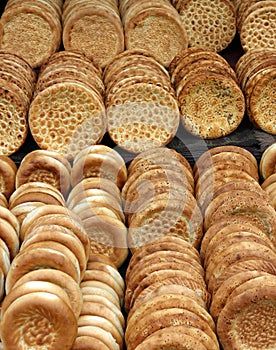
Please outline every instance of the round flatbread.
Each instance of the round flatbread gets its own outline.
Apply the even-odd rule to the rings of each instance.
[[[67,158],[72,160],[80,151],[90,145],[95,144],[100,142],[106,130],[106,123],[105,108],[103,103],[92,89],[79,82],[67,82],[52,85],[39,93],[32,102],[29,111],[28,119],[31,133],[40,148],[58,152],[62,154]],[[53,111],[53,103],[56,107]],[[69,121],[67,114],[69,112]]]
[[[2,316],[1,321],[1,339],[5,348],[10,348],[15,349],[21,347],[34,347],[37,349],[41,349],[46,346],[49,349],[55,350],[61,348],[69,350],[73,344],[77,334],[77,320],[71,308],[59,297],[54,294],[47,292],[34,292],[22,296],[13,302]],[[33,337],[33,333],[40,335]]]

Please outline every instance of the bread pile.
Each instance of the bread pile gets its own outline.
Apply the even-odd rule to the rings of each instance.
[[[252,348],[258,345],[263,349],[270,348],[274,334],[271,339],[266,330],[274,326],[270,315],[275,313],[276,253],[275,249],[276,227],[276,214],[269,197],[259,184],[258,180],[258,167],[256,159],[250,152],[243,148],[235,146],[222,146],[213,148],[206,152],[196,161],[194,170],[196,181],[195,189],[204,215],[204,227],[205,233],[201,243],[200,254],[205,271],[205,280],[211,296],[210,312],[217,324],[217,333],[224,350],[229,350],[235,348]],[[267,334],[264,338],[261,334]]]
[[[15,187],[15,180],[17,168],[16,164],[7,156],[2,155],[0,158],[0,300],[1,302],[5,294],[5,287],[6,277],[9,270],[12,259],[15,257],[19,250],[20,243],[19,238],[20,224],[16,216],[9,209],[9,197],[13,194]]]
[[[6,280],[5,287],[6,296],[3,302],[1,310],[1,340],[6,348],[17,348],[19,343],[24,347],[29,346],[46,346],[50,349],[70,349],[77,335],[77,322],[82,306],[82,294],[80,288],[80,283],[86,269],[89,252],[89,239],[78,217],[61,204],[44,205],[29,212],[22,222],[19,235],[21,242],[20,250],[13,258]],[[10,201],[20,198],[18,191],[26,185],[36,185],[36,181],[21,185],[12,195]],[[41,188],[36,187],[40,197],[45,196]],[[32,195],[32,191],[26,189],[26,193]],[[48,198],[51,194],[47,192]]]
[[[1,310],[1,340],[5,348],[16,348],[20,346],[46,347],[50,349],[78,349],[96,345],[105,348],[123,350],[125,321],[122,311],[125,287],[123,278],[119,273],[115,264],[105,255],[92,253],[91,249],[92,245],[80,218],[85,213],[81,209],[80,216],[69,209],[82,203],[81,198],[87,198],[83,193],[91,195],[91,204],[88,219],[94,215],[100,220],[101,224],[105,221],[109,224],[109,231],[116,238],[117,231],[115,225],[119,227],[119,218],[114,215],[121,213],[120,221],[124,220],[122,208],[117,205],[121,204],[120,189],[124,183],[127,175],[124,161],[117,152],[105,146],[95,146],[90,148],[88,153],[82,152],[76,160],[77,168],[72,167],[72,177],[70,163],[60,155],[49,151],[35,150],[24,157],[16,172],[11,162],[3,156],[2,162],[13,169],[14,190],[6,200],[10,209],[18,213],[18,219],[8,208],[0,207],[0,222],[1,230],[0,249],[1,299],[5,295]],[[80,170],[85,170],[82,174],[82,179],[69,195],[66,203],[61,191],[62,187],[61,176],[65,177],[64,182],[70,184],[79,181]],[[126,228],[121,221],[124,229],[120,228],[126,239]],[[124,258],[127,253],[126,241],[124,243]],[[3,180],[3,192],[7,192],[6,185]],[[87,166],[80,167],[85,158]],[[112,220],[108,222],[107,209]],[[92,173],[99,176],[89,177]],[[106,186],[106,192],[100,186]],[[97,209],[103,209],[102,214]],[[116,203],[118,211],[114,209]],[[106,197],[110,202],[105,202]]]
[[[1,18],[1,24],[3,28],[3,32],[0,36],[0,48],[18,55],[26,60],[33,68],[37,68],[47,61],[50,56],[60,48],[62,32],[61,18],[62,8],[62,0],[40,0],[36,1],[30,0],[9,0],[6,5]]]
[[[53,282],[43,281],[36,281],[30,280],[15,287],[5,298],[1,310],[1,337],[4,349],[15,349],[31,347],[40,348],[44,346],[50,349],[70,349],[75,339],[77,332],[77,322],[71,306],[69,297],[61,285]],[[66,282],[70,286],[71,280]]]
[[[67,206],[81,218],[84,227],[90,239],[90,249],[91,253],[97,253],[107,256],[117,267],[121,266],[126,259],[128,254],[127,239],[127,230],[123,210],[120,190],[124,184],[127,178],[127,169],[123,158],[116,150],[104,145],[95,145],[86,148],[78,154],[72,165],[71,178],[72,189],[67,199]]]
[[[25,141],[28,131],[27,116],[28,110],[32,96],[36,77],[35,73],[26,61],[15,54],[10,53],[5,50],[0,50],[0,85],[1,107],[0,117],[1,121],[0,136],[1,140],[0,145],[0,154],[8,156],[14,153],[22,146]]]
[[[123,349],[124,341],[125,320],[122,311],[125,287],[124,281],[117,269],[123,264],[128,255],[127,238],[127,229],[125,225],[125,219],[122,207],[121,190],[127,178],[127,170],[124,160],[116,150],[103,145],[95,145],[84,149],[75,157],[72,164],[71,179],[72,188],[67,198],[66,206],[80,218],[83,226],[89,237],[89,250],[87,267],[80,284],[83,297],[83,303],[78,322],[77,336],[72,349],[76,350],[89,348],[92,344],[102,349]]]
[[[253,49],[260,48],[275,48],[276,44],[275,26],[276,18],[276,14],[275,1],[264,1],[256,0],[252,1],[244,0],[240,0],[237,9],[237,30],[239,34],[241,44],[244,51],[246,52]]]
[[[15,187],[15,182],[17,170],[17,167],[15,163],[10,157],[1,154],[0,159],[0,205],[4,207],[8,207],[8,200],[11,195],[14,191]]]
[[[137,249],[132,256],[126,272],[126,284],[125,307],[128,312],[125,336],[126,345],[128,350],[155,349],[206,349],[219,350],[219,345],[215,333],[215,325],[212,318],[207,310],[209,303],[209,296],[204,279],[204,271],[201,265],[198,251],[189,243],[179,237],[171,236],[163,236],[151,243]]]
[[[227,47],[230,44],[234,37],[236,32],[236,18],[235,7],[232,0],[227,0],[172,0],[172,3],[179,13],[182,22],[187,32],[189,46],[205,47],[213,50],[217,52],[221,51]]]
[[[126,49],[130,50],[137,49],[143,49],[150,53],[165,66],[168,66],[175,55],[180,51],[188,47],[188,40],[185,28],[178,13],[169,0],[155,0],[154,2],[137,0],[120,0],[120,11],[124,28]]]
[[[264,131],[273,135],[276,135],[275,109],[274,103],[275,99],[276,75],[276,64],[275,60],[276,54],[276,47],[272,48],[263,48],[253,49],[247,52],[242,56],[239,59],[236,64],[236,72],[241,88],[245,95],[247,115],[254,126]]]
[[[5,294],[5,285],[8,272],[10,268],[11,262],[17,254],[19,250],[19,234],[20,226],[18,221],[14,214],[7,208],[1,205],[0,208],[0,300],[2,300]]]
[[[227,61],[218,54],[212,50],[200,47],[193,47],[178,53],[170,64],[169,70],[171,77],[171,81],[175,88],[177,98],[178,98],[182,124],[187,131],[204,139],[213,139],[228,135],[234,131],[240,124],[244,116],[245,108],[244,96],[238,84],[235,72],[230,66]]]
[[[52,185],[48,183],[44,182],[34,181],[36,182],[28,182],[23,184],[16,189],[12,194],[9,199],[9,208],[12,212],[17,218],[20,223],[21,223],[27,214],[35,208],[48,204],[52,204],[60,206],[65,206],[65,201],[64,197],[60,191]]]
[[[23,159],[15,173],[14,180],[14,190],[9,197],[8,206],[11,211],[15,214],[20,222],[22,221],[29,211],[38,206],[50,204],[65,206],[65,199],[62,192],[63,188],[63,181],[66,182],[66,190],[68,190],[68,180],[70,186],[70,180],[69,169],[71,169],[70,163],[57,152],[50,152],[42,150],[35,150],[26,155]],[[66,167],[67,174],[62,166]]]
[[[83,302],[78,321],[78,326],[77,337],[71,350],[75,350],[88,349],[92,346],[101,349],[105,349],[124,350],[124,338],[125,320],[121,310],[123,303],[125,285],[124,280],[111,260],[103,255],[95,254],[90,254],[89,260],[82,281],[80,285],[83,298]]]
[[[111,59],[124,50],[124,33],[119,11],[117,0],[99,0],[95,1],[91,0],[83,1],[77,0],[73,1],[69,0],[65,0],[63,6],[62,20],[63,26],[63,32],[62,37],[63,41],[63,45],[66,50],[80,50],[95,61],[99,66],[104,67],[108,62]]]
[[[101,74],[101,69],[96,66],[92,61],[83,54],[78,52],[65,51],[61,51],[52,55],[47,62],[40,70],[34,93],[34,96],[29,109],[28,120],[31,133],[38,146],[43,149],[59,152],[71,161],[83,148],[93,144],[99,143],[106,131],[106,118],[104,102],[103,98],[104,90]]]
[[[164,235],[171,235],[178,236],[187,241],[193,246],[197,248],[199,246],[202,236],[202,218],[200,210],[193,194],[194,187],[194,183],[191,166],[183,156],[174,150],[169,148],[156,148],[141,153],[134,158],[130,164],[128,170],[128,178],[122,190],[122,195],[124,202],[124,210],[127,217],[128,227],[128,245],[131,251],[133,252],[140,247]]]
[[[265,149],[260,160],[259,169],[261,175],[262,181],[263,181],[261,186],[269,196],[271,201],[271,203],[275,210],[276,210],[276,143],[273,143]]]
[[[113,59],[105,68],[103,75],[104,83],[106,87],[106,97],[105,102],[107,111],[108,127],[108,133],[115,144],[130,152],[139,153],[151,148],[166,145],[172,140],[175,135],[179,125],[179,110],[173,87],[171,85],[169,75],[164,66],[143,50],[127,50]]]
[[[23,157],[17,170],[15,180],[15,187],[17,188],[26,183],[33,182],[42,182],[47,183],[53,186],[59,190],[65,198],[66,197],[70,189],[71,166],[68,160],[59,153],[52,151],[38,149],[30,152]]]
[[[195,188],[195,195],[204,217],[206,209],[210,203],[216,196],[218,192],[223,186],[227,186],[227,183],[235,181],[235,186],[237,186],[236,181],[243,185],[248,182],[252,189],[254,188],[259,189],[259,181],[258,166],[256,158],[252,154],[244,148],[238,146],[228,145],[211,148],[202,154],[197,160],[194,166],[194,178],[196,183]]]
[[[219,317],[217,325],[217,331],[224,350],[232,350],[234,347],[239,348],[254,348],[267,349],[274,346],[275,342],[275,332],[268,329],[274,330],[275,318],[275,286],[276,278],[274,274],[260,272],[254,276],[250,276],[248,280],[244,281],[244,271],[241,275],[237,276],[240,280],[236,283],[237,287],[233,290],[227,300],[227,302]]]

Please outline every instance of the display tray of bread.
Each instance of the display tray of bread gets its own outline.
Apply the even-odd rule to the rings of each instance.
[[[276,112],[275,104],[276,52],[275,1],[223,0],[5,0],[0,2],[0,350],[40,350],[192,350],[273,350],[276,343]]]

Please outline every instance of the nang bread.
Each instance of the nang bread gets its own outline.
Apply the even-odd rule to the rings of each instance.
[[[190,78],[179,94],[179,98],[182,124],[189,132],[205,139],[212,139],[227,135],[235,130],[240,124],[243,119],[245,110],[245,104],[242,92],[236,82],[232,79],[217,73],[209,72],[205,74],[195,74],[194,78]]]
[[[107,108],[108,130],[110,136],[117,145],[133,153],[138,153],[150,148],[166,145],[174,136],[177,130],[179,123],[179,113],[177,100],[161,87],[155,86],[151,84],[138,83],[131,86],[124,88],[123,87],[115,94],[114,99]]]
[[[29,122],[30,130],[35,140],[40,147],[49,150],[59,152],[69,159],[71,159],[82,149],[92,144],[98,143],[102,138],[106,130],[105,108],[103,103],[94,92],[83,84],[75,82],[68,82],[53,85],[40,92],[32,102],[29,111]],[[66,113],[70,113],[70,123],[63,122],[69,118],[64,117]],[[52,102],[57,106],[56,112],[52,110]],[[69,104],[71,100],[74,101],[73,105]],[[49,125],[53,127],[51,133]]]
[[[58,50],[61,42],[62,27],[61,26],[61,17],[59,12],[48,3],[39,1],[39,4],[31,1],[24,1],[19,4],[15,3],[8,3],[1,18],[2,26],[3,24],[4,33],[0,44],[1,48],[16,54],[23,58],[34,68],[40,67],[54,52]],[[32,26],[28,25],[32,21]]]
[[[145,8],[140,10],[140,12],[138,7],[132,16],[125,16],[125,25],[126,49],[144,49],[149,52],[165,66],[169,65],[175,55],[180,51],[188,46],[187,34],[178,14],[174,7],[168,5],[166,8],[161,6],[155,8],[149,5]]]
[[[236,23],[235,10],[232,1],[226,0],[219,0],[213,1],[203,0],[197,0],[187,1],[183,0],[181,1],[173,1],[173,3],[177,8],[184,26],[188,35],[189,46],[204,46],[218,52],[224,49],[230,44],[236,33]],[[216,25],[213,24],[215,20]]]
[[[118,10],[116,6],[110,3],[97,1],[97,2],[83,4],[80,2],[76,2],[71,4],[67,0],[64,5],[63,20],[63,44],[66,50],[80,50],[95,61],[99,66],[104,67],[108,62],[110,60],[124,50],[124,37],[123,28]],[[95,40],[95,35],[99,39]]]

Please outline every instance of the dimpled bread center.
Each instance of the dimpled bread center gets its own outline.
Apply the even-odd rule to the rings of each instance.
[[[162,61],[170,62],[173,56],[180,51],[183,47],[183,41],[179,39],[179,26],[178,22],[174,22],[170,19],[165,17],[149,15],[139,22],[139,24],[133,29],[128,32],[129,37],[128,44],[128,49],[135,48],[141,48],[154,53],[158,55],[160,53],[162,56]],[[172,47],[171,43],[175,44],[173,48],[175,54],[172,53]]]
[[[218,133],[221,136],[232,131],[237,127],[243,116],[243,100],[241,94],[234,93],[238,90],[237,89],[233,90],[222,81],[221,82],[211,79],[210,79],[194,85],[181,101],[181,110],[183,123],[191,132],[200,133],[208,137],[217,137]]]
[[[80,49],[84,51],[88,56],[93,57],[97,62],[97,58],[101,58],[100,61],[104,61],[108,59],[112,53],[114,56],[118,51],[118,32],[115,26],[105,18],[101,16],[93,15],[85,16],[79,20],[75,22],[73,27],[70,33],[70,44],[72,48]]]
[[[234,15],[229,7],[223,1],[214,1],[194,0],[188,2],[183,11],[180,13],[188,35],[189,41],[192,46],[206,46],[220,51],[227,44],[229,39],[227,33],[236,33]]]
[[[55,151],[62,151],[70,156],[75,155],[77,151],[91,144],[95,144],[98,140],[102,133],[104,128],[103,107],[85,90],[76,86],[66,84],[57,88],[53,87],[50,91],[45,90],[44,92],[38,95],[30,109],[31,120],[30,125],[32,133],[36,141],[40,146],[49,147]]]
[[[97,241],[91,240],[91,253],[102,254],[108,256],[112,256],[114,253],[114,247],[110,245],[110,241],[108,245],[106,244],[101,244],[101,243]]]
[[[142,226],[138,228],[134,228],[135,232],[134,245],[139,244],[139,246],[146,244],[149,240],[154,240],[161,236],[166,234],[175,235],[183,237],[185,232],[185,228],[187,227],[187,221],[184,217],[180,216],[180,213],[169,211],[163,211],[161,212],[153,213],[150,217],[145,220]],[[184,238],[189,242],[189,237],[188,232]]]
[[[16,150],[20,147],[24,140],[24,136],[27,131],[27,125],[26,118],[22,110],[19,109],[9,96],[5,96],[1,95],[0,98],[0,134],[0,154],[9,154]]]
[[[58,185],[57,184],[57,180],[53,173],[44,169],[37,169],[33,171],[32,172],[28,178],[28,182],[46,182],[51,184],[54,186]]]
[[[108,108],[107,113],[109,133],[115,142],[135,152],[152,147],[164,144],[173,137],[177,129],[179,122],[179,114],[177,102],[171,95],[161,88],[157,88],[149,84],[147,86],[131,87],[126,91],[117,94],[112,107]]]
[[[276,125],[275,121],[276,109],[276,77],[269,80],[266,85],[262,85],[262,89],[260,91],[255,103],[254,104],[252,110],[253,118],[255,117],[256,121],[260,127],[273,133],[276,134]]]
[[[261,10],[253,12],[246,20],[244,26],[241,31],[241,39],[244,43],[245,50],[252,49],[260,47],[268,47],[275,48],[276,42],[275,38],[276,24],[276,10],[271,8],[265,8]]]
[[[49,315],[46,314],[47,310],[41,308],[40,311],[37,307],[35,310],[28,310],[28,314],[24,315],[24,313],[21,314],[16,321],[18,323],[23,326],[20,328],[18,328],[18,334],[14,333],[14,337],[20,339],[16,342],[19,344],[22,343],[22,348],[30,347],[37,348],[45,349],[49,347],[54,342],[55,336],[54,322],[49,321],[53,318],[53,314]]]
[[[276,313],[276,302],[265,301],[261,301],[257,303],[252,303],[253,307],[249,306],[245,308],[243,308],[236,320],[235,332],[232,337],[238,338],[239,344],[243,344],[242,350],[253,349],[259,350],[260,349],[272,350],[275,349],[276,340],[276,336],[273,325],[275,325]]]
[[[43,56],[47,56],[52,46],[53,39],[53,32],[49,24],[41,17],[32,13],[20,13],[15,16],[7,23],[5,25],[4,35],[2,45],[3,48],[14,51],[15,44],[14,41],[16,40],[19,44],[24,42],[24,45],[17,45],[17,53],[21,55],[29,62],[33,62],[37,60],[37,57]]]

